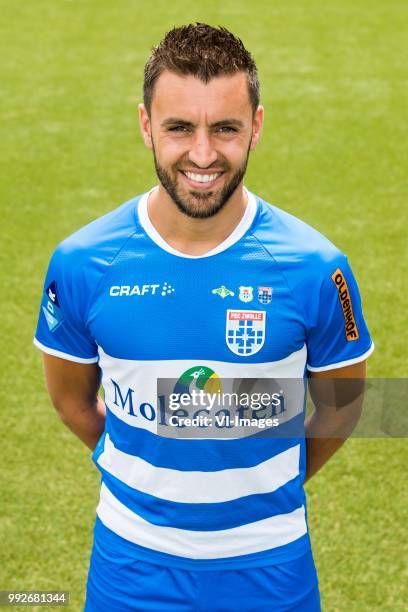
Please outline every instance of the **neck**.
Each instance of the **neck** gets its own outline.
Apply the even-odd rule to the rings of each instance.
[[[206,253],[220,244],[229,236],[239,223],[244,215],[248,200],[247,194],[241,182],[231,197],[219,212],[212,217],[205,219],[198,219],[189,217],[180,211],[161,184],[150,194],[148,202],[148,214],[151,222],[157,231],[167,243],[175,249],[185,254],[198,256]]]

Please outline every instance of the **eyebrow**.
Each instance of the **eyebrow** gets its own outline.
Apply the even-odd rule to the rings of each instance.
[[[209,124],[209,127],[212,128],[220,127],[228,125],[229,126],[233,126],[241,128],[244,127],[244,123],[240,120],[232,118],[227,118],[222,120]],[[162,122],[162,126],[176,125],[181,125],[185,127],[189,127],[192,128],[197,126],[193,123],[176,117],[171,117],[166,119]]]

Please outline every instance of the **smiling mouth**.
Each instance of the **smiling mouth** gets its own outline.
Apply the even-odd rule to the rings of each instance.
[[[191,180],[196,181],[194,182],[206,183],[214,181],[222,173],[204,174],[198,174],[190,172],[184,172],[185,176]]]
[[[199,184],[202,186],[208,186],[214,184],[217,179],[224,173],[222,172],[217,172],[202,174],[197,173],[188,171],[184,171],[180,170],[181,174],[188,179],[188,181],[192,183]]]

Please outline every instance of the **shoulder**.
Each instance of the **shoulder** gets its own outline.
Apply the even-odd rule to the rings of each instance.
[[[102,261],[109,262],[133,234],[138,231],[137,204],[140,196],[136,196],[113,210],[84,226],[63,240],[56,248],[54,255],[61,260],[65,260],[69,264],[83,264],[96,258]]]
[[[302,316],[307,325],[316,318],[316,313],[327,291],[331,291],[334,286],[332,277],[339,272],[349,272],[349,266],[346,256],[327,238],[314,228],[291,214],[258,198],[258,214],[257,219],[253,226],[253,235],[266,252],[283,277]]]
[[[138,220],[137,211],[137,204],[140,197],[139,195],[101,217],[91,222],[63,240],[54,251],[48,269],[46,283],[54,282],[59,288],[59,292],[65,291],[75,301],[87,301],[94,293],[103,277],[129,240],[137,233],[141,231]]]
[[[284,269],[305,273],[307,270],[313,277],[328,272],[346,261],[345,255],[326,237],[314,228],[295,216],[257,197],[258,209],[257,221],[253,228],[253,235],[274,260]]]

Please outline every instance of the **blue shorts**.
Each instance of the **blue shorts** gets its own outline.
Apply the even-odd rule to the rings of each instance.
[[[85,612],[245,612],[321,612],[320,599],[316,569],[311,551],[291,561],[256,568],[212,570],[202,569],[195,571],[153,563],[135,557],[126,541],[109,530],[97,519],[87,585]]]

